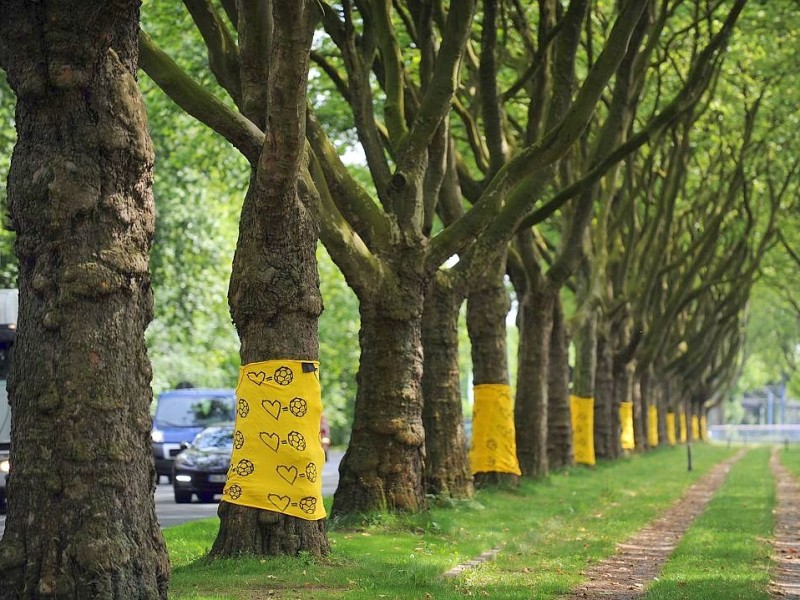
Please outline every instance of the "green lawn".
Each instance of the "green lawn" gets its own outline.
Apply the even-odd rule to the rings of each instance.
[[[681,495],[684,489],[717,462],[736,451],[722,447],[699,445],[693,447],[694,471],[686,472],[686,448],[662,449],[610,463],[600,463],[595,469],[575,468],[537,482],[526,482],[517,490],[479,492],[474,500],[431,509],[428,513],[412,516],[373,515],[356,528],[332,527],[330,535],[333,551],[327,559],[253,559],[209,562],[201,560],[216,535],[216,519],[165,529],[173,567],[170,595],[174,599],[361,598],[433,598],[438,600],[471,596],[509,599],[554,598],[579,582],[581,568],[614,552],[615,544],[630,536]],[[503,543],[505,547],[495,560],[450,580],[441,575],[454,566]]]
[[[648,590],[646,600],[696,599],[701,600],[767,600],[771,547],[769,540],[773,530],[772,510],[775,502],[774,482],[768,465],[770,448],[758,448],[750,452],[734,466],[726,481],[709,504],[705,512],[698,517],[666,564],[659,578]]]
[[[779,454],[781,463],[788,470],[796,477],[800,478],[800,445],[789,445],[789,446],[781,450]]]

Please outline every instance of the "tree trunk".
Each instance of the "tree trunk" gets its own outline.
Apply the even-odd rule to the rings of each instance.
[[[594,426],[594,435],[595,453],[598,458],[613,458],[615,455],[613,442],[615,421],[613,417],[614,397],[613,362],[611,343],[604,335],[598,338],[597,351],[597,367],[595,379]],[[616,422],[619,423],[618,412]]]
[[[319,232],[318,200],[309,185],[300,178],[305,139],[305,113],[308,60],[314,21],[312,3],[305,1],[272,5],[274,26],[268,87],[269,109],[263,149],[253,172],[243,206],[229,290],[231,313],[241,341],[241,365],[275,359],[317,360],[319,354],[317,325],[322,306],[316,260],[316,248]],[[242,555],[296,555],[302,551],[321,556],[329,551],[325,520],[309,520],[277,512],[236,504],[233,499],[219,503],[220,529],[210,552],[211,557],[228,557]]]
[[[458,325],[459,309],[465,295],[453,286],[452,278],[439,271],[425,301],[422,329],[422,340],[424,351],[424,365],[422,383],[426,457],[425,468],[425,487],[428,494],[448,496],[456,498],[468,498],[472,496],[472,479],[467,458],[466,441],[463,423],[458,358]]]
[[[554,299],[553,316],[548,369],[547,411],[548,469],[559,469],[573,465],[572,434],[569,400],[569,344],[560,295],[555,295]]]
[[[520,334],[517,389],[515,408],[515,425],[517,440],[517,451],[523,476],[542,477],[548,473],[548,396],[550,347],[554,314],[554,295],[543,287],[532,285],[520,303],[518,320]]]
[[[145,352],[144,331],[153,314],[148,261],[154,226],[154,205],[151,191],[153,155],[144,109],[135,78],[137,57],[138,1],[103,4],[76,2],[40,3],[0,0],[0,61],[17,96],[16,121],[18,135],[8,180],[9,209],[17,236],[15,251],[19,261],[20,312],[16,353],[9,380],[12,425],[13,473],[9,480],[8,515],[0,552],[0,598],[166,598],[170,564],[154,510],[154,471],[150,438],[151,368]]]
[[[404,262],[401,258],[391,282],[383,281],[382,287],[369,296],[360,298],[361,329],[360,334],[361,357],[357,379],[358,387],[350,445],[341,463],[339,486],[334,494],[333,516],[380,510],[417,512],[427,507],[423,478],[425,455],[425,434],[422,419],[422,400],[421,387],[422,365],[421,325],[426,282],[408,271],[402,272],[403,266],[417,263],[413,258]]]
[[[612,442],[613,458],[617,458],[623,454],[622,441],[621,437],[622,433],[622,424],[620,416],[620,407],[622,403],[633,403],[632,384],[634,369],[633,363],[629,362],[625,363],[615,360],[614,369],[614,404],[612,408],[612,417],[614,420],[614,426],[612,430]]]
[[[575,340],[576,354],[571,402],[573,429],[573,439],[575,462],[583,464],[594,465],[596,458],[595,450],[594,429],[595,380],[597,368],[597,326],[598,316],[596,310],[589,310],[580,326]]]
[[[472,349],[473,377],[474,385],[490,384],[509,385],[506,320],[510,307],[510,299],[504,283],[505,267],[505,253],[487,272],[475,282],[468,295],[467,312],[467,323]],[[501,484],[516,484],[518,474],[504,471],[476,470],[482,468],[472,464],[476,487]],[[486,438],[482,429],[490,425],[491,420],[479,417],[473,419],[473,440]],[[509,423],[503,423],[503,427],[514,440],[514,424],[512,415],[507,415]],[[517,456],[515,450],[512,456],[498,458],[513,463],[516,471]],[[492,418],[494,423],[499,423],[497,413]],[[491,410],[499,411],[500,407],[492,407]]]
[[[638,374],[634,376],[633,389],[633,394],[634,430],[635,446],[637,451],[643,451],[649,448],[647,437],[647,408],[643,398],[641,382],[641,378]]]
[[[652,387],[658,413],[658,426],[659,445],[668,447],[669,443],[667,428],[668,398],[667,400],[664,383],[660,381],[653,381]]]

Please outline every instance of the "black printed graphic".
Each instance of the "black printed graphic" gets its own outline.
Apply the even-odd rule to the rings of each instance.
[[[306,449],[306,441],[304,437],[300,432],[296,431],[292,431],[287,435],[287,440],[290,446],[301,452]]]
[[[307,403],[304,399],[299,397],[295,397],[290,401],[289,405],[289,409],[292,414],[296,417],[302,417],[306,414],[307,410]]]
[[[249,380],[257,385],[261,385],[266,381],[270,380],[262,370],[258,372],[248,372],[247,376]]]
[[[282,512],[286,510],[289,505],[291,501],[290,496],[284,496],[276,494],[268,494],[267,499],[277,508]]]
[[[280,445],[280,439],[278,435],[274,433],[260,432],[259,436],[262,442],[275,452],[277,452]]]
[[[316,482],[318,474],[317,473],[317,466],[313,463],[309,463],[306,467],[305,472],[306,478],[309,482],[314,483]]]
[[[238,450],[244,446],[245,440],[244,436],[241,431],[237,430],[234,436],[234,448]]]
[[[263,400],[261,403],[262,406],[267,413],[275,419],[278,420],[281,414],[282,404],[277,400],[273,401],[269,400]]]
[[[288,367],[282,366],[275,370],[274,376],[274,380],[278,385],[285,386],[289,385],[293,379],[293,375],[292,370]]]
[[[285,386],[289,385],[293,379],[293,371],[288,367],[282,366],[275,370],[274,376],[267,376],[264,371],[251,371],[246,374],[249,381],[260,386],[266,382],[271,381],[275,381],[278,385]]]
[[[232,484],[225,492],[234,500],[238,499],[242,493],[242,487],[236,484]]]
[[[299,503],[299,508],[304,512],[308,514],[313,514],[316,509],[317,498],[310,496],[301,499]]]
[[[244,399],[239,398],[238,402],[238,406],[237,410],[238,414],[241,418],[246,418],[249,413],[249,406],[248,402]]]
[[[497,442],[493,439],[489,439],[486,444],[487,448],[492,451],[497,449]]]
[[[235,471],[238,475],[243,477],[251,475],[255,471],[254,465],[251,461],[246,459],[240,460],[235,469]]]
[[[278,465],[276,469],[277,474],[288,483],[292,486],[297,479],[299,474],[297,467],[292,466],[288,467],[283,465]]]

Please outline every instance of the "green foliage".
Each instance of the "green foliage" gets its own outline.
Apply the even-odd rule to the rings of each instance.
[[[321,243],[317,252],[318,266],[320,274],[320,287],[325,308],[319,320],[320,354],[320,369],[324,412],[330,424],[332,441],[335,446],[348,442],[356,395],[356,378],[359,362],[359,345],[358,336],[360,324],[357,298],[338,269],[333,263]]]
[[[282,558],[203,561],[219,525],[216,519],[165,529],[173,570],[169,594],[174,598],[242,598],[258,593],[293,598],[422,598],[453,599],[484,595],[506,599],[555,598],[580,581],[584,567],[613,553],[617,545],[675,501],[692,482],[732,451],[719,447],[700,445],[695,447],[696,470],[686,473],[683,448],[664,449],[614,462],[602,462],[594,469],[574,468],[538,481],[526,481],[516,490],[481,490],[473,501],[460,501],[416,515],[370,514],[347,528],[332,522],[329,534],[333,552],[322,560]],[[495,559],[450,580],[441,574],[489,549],[504,546]]]
[[[0,71],[0,288],[17,288],[17,263],[13,253],[14,234],[10,230],[11,224],[8,217],[6,183],[12,153],[16,138],[14,115],[15,100],[14,95],[7,84],[4,71]]]

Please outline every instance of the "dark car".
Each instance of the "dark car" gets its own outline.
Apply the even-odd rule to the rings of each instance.
[[[159,478],[163,476],[170,480],[172,474],[173,458],[206,427],[234,420],[235,415],[236,397],[233,389],[199,389],[191,388],[165,391],[158,396],[153,420],[152,445],[156,471]]]
[[[214,502],[214,496],[222,493],[225,482],[233,447],[234,423],[221,423],[202,430],[188,446],[174,458],[172,479],[175,499],[176,503],[189,503],[192,499],[192,494],[196,494],[201,502]]]

